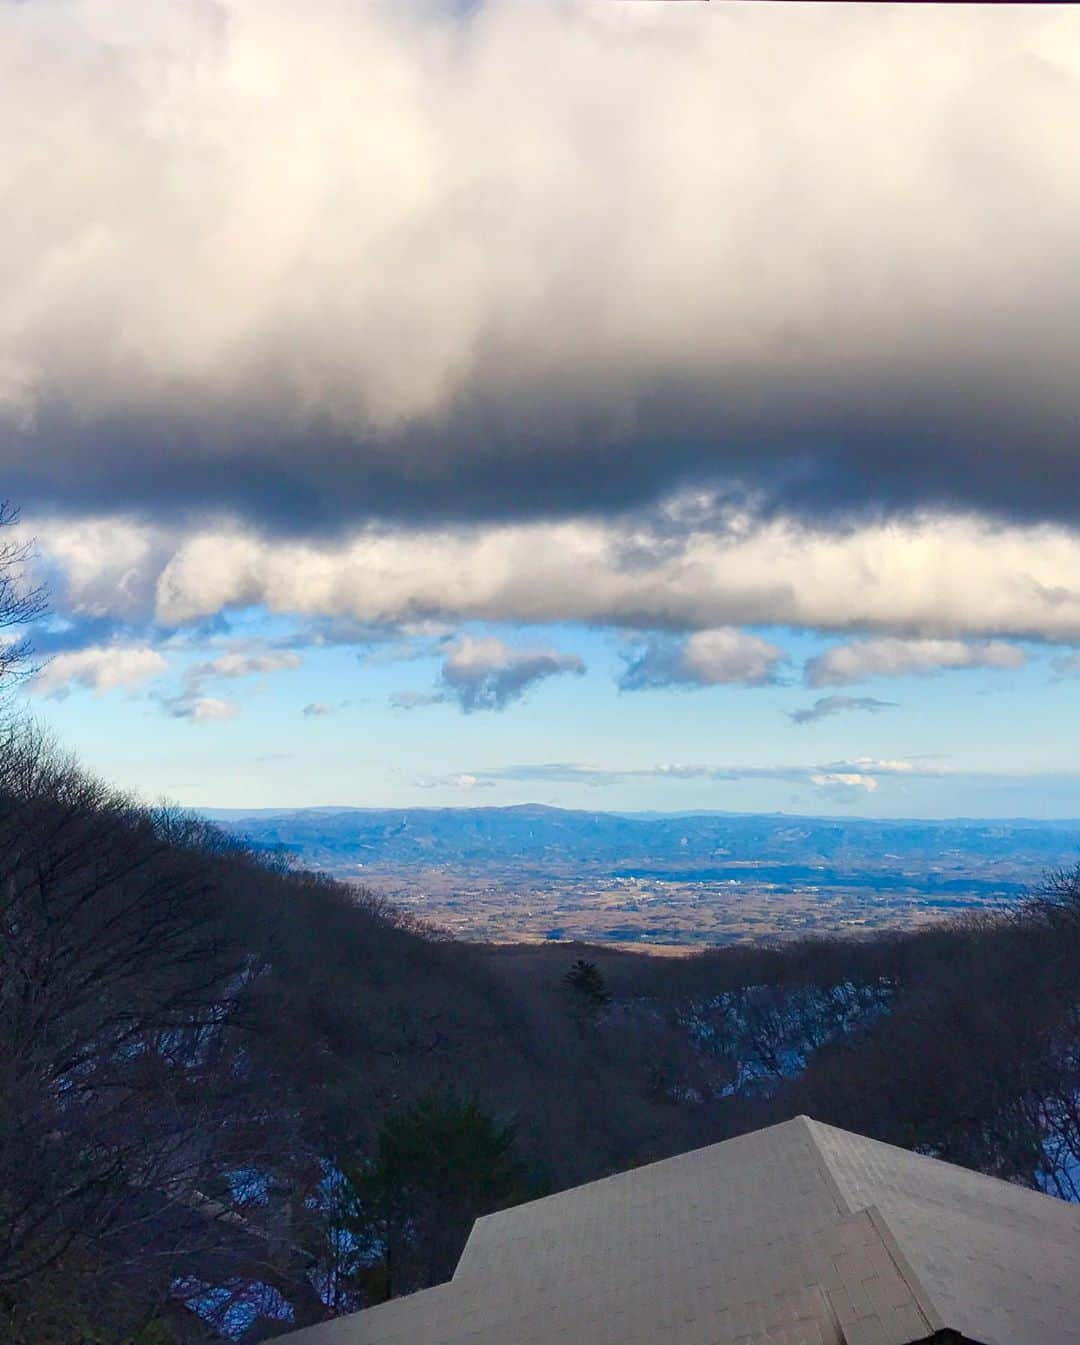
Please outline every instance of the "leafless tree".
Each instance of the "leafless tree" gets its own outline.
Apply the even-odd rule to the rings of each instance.
[[[168,1289],[177,1264],[207,1265],[229,1245],[251,1259],[265,1244],[246,1236],[242,1215],[269,1147],[280,1147],[280,1118],[244,1077],[246,995],[262,968],[223,913],[222,876],[205,845],[177,843],[176,827],[92,780],[32,731],[11,729],[0,754],[0,1290],[19,1300],[60,1263],[81,1265],[101,1283],[131,1283],[133,1310]]]
[[[18,538],[3,535],[14,529],[19,519],[19,510],[9,502],[0,500],[0,686],[21,670],[25,671],[32,651],[28,640],[18,634],[19,630],[43,614],[46,609],[46,594],[43,586],[27,582],[27,567],[32,555],[32,543]]]

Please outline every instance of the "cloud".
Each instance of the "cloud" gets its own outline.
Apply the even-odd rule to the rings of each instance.
[[[917,761],[902,759],[877,759],[863,756],[855,759],[851,762],[841,764],[837,769],[852,767],[870,771],[877,775],[895,775],[937,777],[951,773],[932,758],[922,757]]]
[[[494,784],[507,782],[533,784],[582,784],[601,787],[615,785],[625,780],[656,775],[657,767],[642,770],[611,768],[575,763],[553,762],[519,764],[491,769],[478,769],[468,772],[471,778]],[[459,776],[441,778],[432,783],[447,784]]]
[[[875,777],[856,772],[814,772],[809,777],[809,782],[818,789],[832,792],[837,791],[860,790],[871,794],[877,790],[877,781]]]
[[[970,669],[977,668],[1014,669],[1025,665],[1027,657],[1023,650],[1000,641],[969,643],[957,640],[908,640],[896,638],[874,638],[834,647],[806,662],[805,679],[808,686],[819,687],[857,682],[873,677],[890,677],[910,675],[930,676],[949,669]]]
[[[334,713],[332,706],[325,702],[319,701],[315,701],[306,705],[303,709],[302,714],[306,717],[321,717],[330,715]]]
[[[584,661],[577,654],[566,654],[553,649],[521,650],[512,648],[496,638],[477,639],[467,635],[450,645],[441,669],[440,679],[443,689],[429,695],[406,692],[392,697],[392,703],[396,708],[411,709],[426,705],[452,702],[458,704],[465,713],[487,710],[501,711],[539,682],[563,674],[584,675]]]
[[[498,639],[475,639],[465,635],[451,647],[441,670],[441,678],[450,696],[456,699],[465,712],[480,710],[501,710],[524,695],[528,689],[543,680],[566,673],[584,675],[584,661],[577,654],[566,654],[553,649],[525,650],[511,649]]]
[[[189,671],[189,677],[200,681],[207,678],[239,678],[286,669],[294,669],[301,666],[302,660],[298,654],[289,650],[260,650],[255,652],[235,648],[211,660],[194,665]]]
[[[164,673],[168,665],[161,654],[147,646],[94,646],[57,654],[34,676],[31,686],[38,694],[55,699],[65,698],[76,685],[100,695],[115,689],[135,690],[145,682]]]
[[[783,650],[759,637],[731,628],[698,631],[683,641],[660,637],[651,640],[629,660],[620,682],[622,689],[632,691],[658,687],[731,685],[760,686],[775,681],[777,664],[784,658]]]
[[[362,527],[320,542],[280,539],[230,523],[149,534],[135,521],[116,520],[111,535],[92,520],[42,519],[35,529],[44,564],[62,571],[67,613],[108,612],[108,584],[100,578],[117,570],[108,547],[129,558],[131,530],[144,542],[129,587],[145,595],[137,615],[171,630],[260,604],[321,631],[393,633],[398,625],[473,620],[534,623],[578,622],[636,630],[699,631],[746,624],[943,639],[995,637],[1080,642],[1080,535],[1055,527],[993,527],[975,518],[932,516],[832,530],[781,517],[758,517],[700,496],[671,498],[649,516],[438,528]],[[117,605],[129,611],[129,597],[117,594]]]
[[[406,691],[392,694],[389,702],[394,709],[411,710],[437,704],[446,704],[447,697],[440,693],[431,693],[427,694]]]
[[[58,654],[80,651],[107,646],[132,645],[131,630],[113,616],[101,616],[58,620],[50,617],[26,629],[26,637],[32,648],[35,657],[42,660],[54,658]],[[150,643],[148,639],[139,639],[138,644]],[[141,635],[149,635],[145,630]]]
[[[1063,129],[1080,119],[1080,30],[1067,7],[592,5],[488,0],[462,15],[452,5],[250,0],[69,1],[0,6],[0,143],[8,205],[0,218],[5,302],[0,334],[0,446],[7,490],[31,508],[121,510],[166,520],[221,509],[276,533],[382,518],[412,522],[525,519],[639,508],[685,484],[707,482],[808,519],[859,510],[956,510],[1073,523],[1080,471],[1075,451],[1080,164]]]
[[[40,548],[42,576],[56,604],[66,612],[77,614],[80,628],[90,623],[145,622],[153,611],[156,578],[181,540],[170,526],[153,526],[134,518],[119,519],[101,516],[80,518],[76,526],[61,526],[50,529],[47,546]],[[20,530],[27,541],[35,541],[34,532],[25,523]]]
[[[563,762],[518,764],[489,769],[474,769],[468,773],[471,778],[487,783],[576,784],[604,788],[636,781],[700,781],[737,782],[753,780],[780,781],[833,791],[857,790],[875,792],[881,777],[938,778],[952,774],[937,762],[862,757],[851,760],[810,765],[800,764],[769,766],[724,765],[701,763],[662,763],[641,767],[613,767]],[[445,784],[460,777],[450,777],[428,783]]]
[[[234,717],[238,712],[238,707],[235,702],[212,697],[195,697],[193,698],[179,698],[167,703],[171,715],[176,718],[184,718],[201,724],[226,721]]]
[[[800,725],[815,722],[830,716],[851,711],[857,711],[875,714],[887,709],[896,708],[895,703],[876,699],[871,697],[851,697],[843,695],[832,695],[818,699],[810,706],[790,713],[790,717],[794,723]]]
[[[490,789],[495,787],[496,781],[492,779],[482,778],[467,772],[445,777],[424,777],[413,781],[416,786],[423,789],[432,789],[451,788],[467,792],[471,792],[480,789]]]
[[[283,670],[300,668],[303,659],[295,651],[284,649],[268,649],[257,643],[253,645],[242,645],[232,648],[210,660],[200,661],[189,666],[186,672],[184,693],[173,703],[183,705],[202,703],[203,687],[208,680],[223,679],[238,679]]]
[[[232,718],[238,713],[238,705],[233,701],[205,694],[205,683],[219,679],[233,680],[301,666],[302,660],[295,651],[270,649],[258,642],[235,646],[212,659],[193,663],[186,670],[182,688],[177,695],[160,697],[162,706],[171,717],[189,719],[195,722],[217,722]]]

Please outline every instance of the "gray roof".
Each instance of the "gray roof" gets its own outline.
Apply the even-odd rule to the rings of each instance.
[[[1080,1207],[800,1117],[794,1120],[478,1219],[451,1282],[284,1338],[283,1345],[911,1345],[947,1328],[983,1345],[1080,1345]]]

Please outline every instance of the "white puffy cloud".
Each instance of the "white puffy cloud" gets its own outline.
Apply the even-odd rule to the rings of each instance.
[[[828,791],[841,790],[861,790],[870,794],[877,790],[878,784],[875,777],[857,772],[814,772],[809,775],[809,782],[817,788]]]
[[[213,697],[197,696],[180,698],[168,703],[169,712],[173,717],[188,719],[196,723],[202,724],[226,721],[234,717],[239,712],[235,702]]]
[[[1026,653],[1014,645],[999,641],[966,642],[959,640],[924,639],[916,640],[885,637],[856,641],[846,645],[835,646],[806,662],[805,679],[809,686],[818,687],[854,683],[873,677],[889,677],[909,675],[933,675],[948,669],[992,668],[999,669],[1015,669],[1026,663]]]
[[[327,703],[322,701],[313,701],[304,706],[302,713],[305,717],[324,717],[333,714],[333,707]]]
[[[257,643],[231,648],[211,659],[191,664],[186,670],[182,688],[176,695],[161,698],[162,706],[172,717],[190,720],[197,723],[220,722],[234,717],[240,709],[235,701],[205,694],[205,683],[218,679],[233,680],[301,666],[302,660],[295,651],[270,649]]]
[[[841,631],[867,629],[940,638],[985,635],[1080,641],[1080,536],[1056,527],[994,528],[974,518],[934,518],[840,530],[809,528],[783,518],[759,522],[739,516],[672,535],[645,522],[619,524],[588,520],[448,529],[365,529],[340,542],[318,544],[275,540],[237,529],[191,533],[178,545],[156,578],[157,619],[168,626],[261,602],[274,612],[313,616],[342,615],[365,621],[394,621],[419,615],[530,622],[580,621],[633,627],[699,630],[752,623]]]
[[[442,689],[427,696],[405,693],[394,698],[394,705],[406,709],[434,703],[456,702],[465,713],[481,710],[503,710],[510,703],[521,698],[532,686],[551,677],[567,673],[582,675],[586,667],[579,656],[552,649],[516,649],[495,638],[478,639],[465,635],[449,646],[440,674]]]
[[[286,669],[294,669],[301,666],[302,660],[298,654],[289,650],[255,650],[235,649],[222,654],[211,660],[194,665],[189,675],[199,679],[214,677],[227,678],[239,678]]]
[[[32,689],[39,694],[54,698],[64,698],[76,685],[100,695],[115,689],[133,690],[166,671],[166,659],[157,651],[147,646],[97,646],[61,653],[52,658],[32,679]]]
[[[730,627],[699,631],[680,641],[658,637],[651,640],[631,658],[621,680],[624,690],[639,690],[651,687],[736,685],[761,686],[775,680],[777,666],[784,657],[783,651],[775,645],[757,636]]]
[[[131,518],[82,517],[76,522],[58,523],[52,527],[46,522],[47,540],[42,549],[44,576],[54,600],[70,613],[82,618],[145,619],[153,610],[156,578],[181,540],[167,529],[155,528]],[[16,530],[21,538],[32,545],[36,542],[35,529],[24,521]]]
[[[917,762],[904,759],[878,759],[864,756],[855,759],[846,765],[858,768],[862,771],[869,771],[877,775],[920,775],[937,777],[948,773],[941,765],[933,760],[923,759]]]
[[[445,623],[472,620],[536,623],[579,622],[641,630],[705,632],[733,625],[764,625],[942,641],[1029,639],[1080,643],[1080,534],[1058,527],[993,526],[975,517],[936,516],[838,529],[806,526],[784,517],[759,520],[737,512],[687,520],[675,499],[657,517],[418,529],[366,527],[327,542],[281,540],[228,523],[176,533],[122,520],[107,528],[98,520],[39,519],[32,530],[67,613],[139,617],[173,628],[248,606],[359,631],[366,641],[387,628],[446,631]],[[126,591],[112,591],[106,576],[122,568],[130,578]]]

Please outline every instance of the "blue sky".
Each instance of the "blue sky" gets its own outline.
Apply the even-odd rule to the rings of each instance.
[[[565,0],[400,3],[346,0],[40,1],[0,7],[7,75],[0,89],[0,255],[7,291],[0,331],[0,467],[53,611],[32,633],[42,666],[17,699],[98,773],[141,794],[198,806],[556,804],[584,808],[777,810],[903,816],[1080,816],[1080,273],[1074,263],[1080,224],[1080,11],[1050,6],[617,5]]]
[[[59,699],[28,695],[32,710],[94,769],[151,797],[165,796],[193,806],[263,807],[344,804],[363,806],[488,806],[532,801],[584,808],[839,812],[870,816],[1074,816],[1077,810],[1074,725],[1080,682],[1054,671],[1055,654],[1034,645],[1023,668],[950,671],[939,675],[867,679],[858,695],[883,703],[877,710],[842,709],[803,725],[790,718],[825,698],[802,682],[801,665],[834,642],[772,627],[760,633],[788,651],[792,662],[775,685],[619,690],[629,651],[625,635],[572,626],[537,628],[474,626],[464,632],[520,649],[551,648],[578,652],[586,672],[545,678],[501,710],[463,711],[457,702],[395,707],[403,692],[426,698],[440,685],[441,640],[423,636],[407,648],[358,652],[348,645],[304,650],[299,665],[241,678],[208,678],[204,691],[236,708],[228,720],[173,718],[157,698],[183,692],[185,668],[206,659],[178,653],[152,690],[73,690]],[[246,648],[283,640],[283,625],[250,613],[241,624]]]

